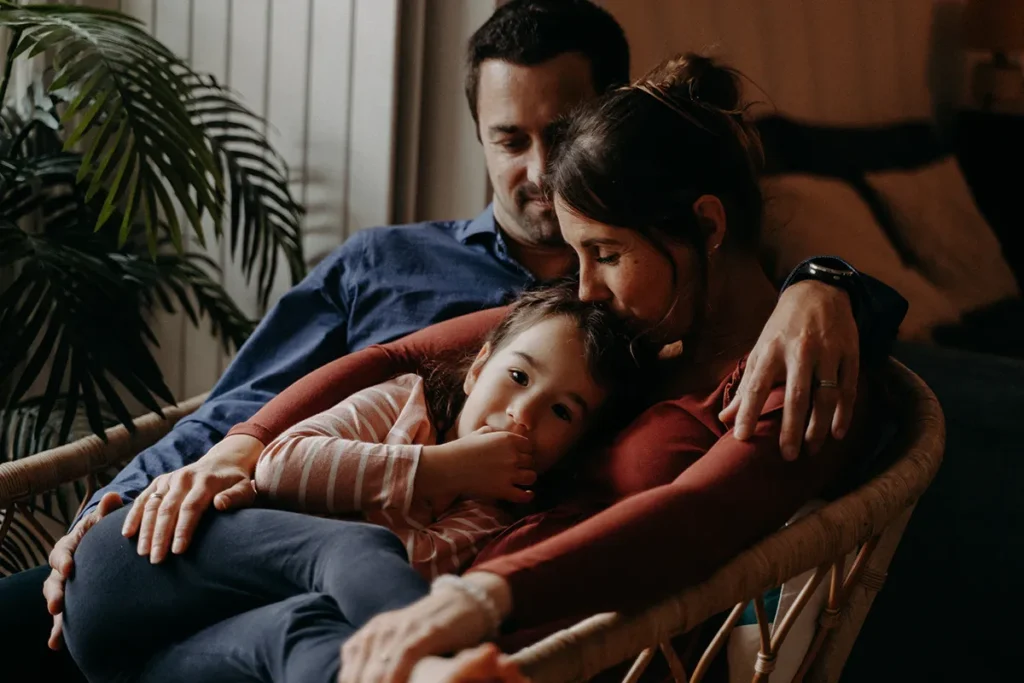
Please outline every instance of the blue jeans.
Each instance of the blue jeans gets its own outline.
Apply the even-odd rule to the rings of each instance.
[[[383,527],[274,510],[249,509],[226,513],[209,513],[201,523],[188,551],[156,565],[137,555],[135,539],[126,539],[119,533],[128,509],[122,509],[102,520],[86,534],[75,556],[76,572],[67,587],[65,610],[65,639],[73,657],[91,683],[133,680],[149,682],[176,681],[273,681],[277,683],[330,682],[338,675],[340,645],[374,615],[411,604],[429,592],[427,581],[411,567],[399,538]]]

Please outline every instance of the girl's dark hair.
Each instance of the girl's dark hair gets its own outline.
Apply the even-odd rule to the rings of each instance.
[[[666,254],[665,239],[690,244],[701,256],[702,276],[706,279],[705,233],[691,207],[701,195],[716,195],[725,207],[728,224],[726,243],[751,249],[757,245],[762,221],[763,199],[758,177],[763,158],[757,133],[744,119],[739,72],[690,52],[664,62],[641,79],[582,106],[562,122],[551,156],[544,186],[549,194],[556,195],[569,209],[595,221],[640,232],[657,248]]]
[[[609,392],[610,399],[605,406],[635,403],[644,385],[641,375],[653,357],[652,350],[631,342],[627,329],[615,315],[600,304],[580,301],[577,295],[578,283],[574,278],[524,291],[511,305],[504,318],[484,339],[491,344],[491,357],[511,340],[540,321],[555,316],[562,316],[574,322],[580,332],[589,371],[597,383]],[[432,419],[440,432],[452,426],[465,401],[463,382],[476,355],[471,355],[439,360],[427,369],[425,380],[426,396]]]

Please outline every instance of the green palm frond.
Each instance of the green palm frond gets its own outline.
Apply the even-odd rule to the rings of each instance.
[[[221,170],[227,180],[230,199],[230,253],[234,259],[241,241],[242,252],[240,261],[246,278],[250,280],[258,265],[259,298],[261,305],[266,306],[277,271],[277,253],[284,254],[294,283],[305,273],[300,230],[303,208],[292,199],[288,184],[288,171],[286,163],[270,145],[261,131],[263,121],[235,101],[227,90],[220,86],[215,79],[192,74],[186,78],[193,96],[188,105],[193,119],[209,141]]]
[[[79,182],[89,179],[87,198],[102,191],[106,198],[95,224],[99,230],[119,207],[123,207],[122,234],[139,220],[155,244],[161,212],[170,224],[172,240],[180,247],[182,239],[178,205],[188,218],[200,242],[204,241],[199,207],[206,208],[219,226],[224,193],[210,146],[193,123],[186,104],[191,94],[183,76],[192,72],[181,60],[146,32],[137,21],[116,12],[57,5],[18,6],[6,4],[0,7],[0,25],[12,30],[14,38],[8,52],[8,60],[48,53],[52,56],[54,72],[50,90],[68,101],[61,117],[63,126],[74,126],[64,140],[65,149],[73,149],[81,142],[84,146]]]
[[[212,224],[215,239],[230,239],[230,253],[267,305],[281,255],[294,284],[305,275],[300,229],[303,211],[291,195],[287,165],[266,140],[264,122],[238,103],[233,94],[210,77],[197,74],[132,19],[117,12],[68,5],[19,5],[0,0],[0,30],[9,30],[7,61],[0,85],[0,219],[0,378],[11,378],[3,392],[9,406],[20,401],[39,374],[49,369],[35,425],[51,424],[55,405],[62,416],[59,439],[67,439],[72,422],[83,412],[93,431],[102,435],[104,407],[131,429],[124,391],[152,410],[174,401],[150,349],[159,344],[148,324],[151,311],[182,309],[197,326],[204,317],[226,350],[239,347],[254,327],[218,282],[219,267],[207,257],[183,251],[183,233],[189,229],[203,244],[205,223]],[[49,66],[40,84],[7,101],[13,62],[46,54]]]

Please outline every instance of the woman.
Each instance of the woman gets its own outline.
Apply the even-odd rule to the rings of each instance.
[[[763,203],[756,170],[757,140],[743,122],[737,75],[694,55],[669,61],[632,86],[611,93],[572,116],[552,160],[548,189],[565,238],[580,257],[580,298],[600,302],[631,323],[639,336],[664,346],[660,382],[643,413],[621,432],[581,479],[581,494],[551,510],[516,523],[462,578],[437,586],[431,595],[407,607],[376,617],[345,643],[340,681],[404,681],[414,669],[423,676],[442,676],[437,660],[420,660],[479,644],[497,630],[545,629],[553,622],[609,610],[630,610],[703,578],[740,549],[782,525],[807,499],[821,495],[840,478],[852,455],[868,447],[869,373],[862,373],[850,434],[841,442],[829,441],[818,456],[786,461],[779,453],[783,388],[774,389],[750,439],[739,441],[719,418],[743,375],[745,358],[772,310],[777,294],[755,260]],[[413,371],[442,353],[473,348],[502,315],[501,311],[486,311],[435,326],[398,342],[345,357],[295,384],[232,434],[248,434],[266,443],[293,423],[329,406],[348,393],[401,372]],[[817,392],[830,392],[856,371],[840,367],[838,377],[820,377]]]

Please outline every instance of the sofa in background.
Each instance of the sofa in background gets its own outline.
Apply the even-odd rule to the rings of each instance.
[[[1019,236],[1005,231],[1024,229],[1024,210],[1009,220],[1001,215],[1001,235],[990,226],[972,188],[951,148],[931,121],[912,121],[869,129],[818,126],[773,116],[759,122],[766,155],[768,211],[765,229],[767,268],[779,278],[803,258],[818,253],[833,253],[897,288],[911,303],[893,355],[925,380],[938,397],[946,417],[947,443],[942,467],[912,517],[892,563],[885,588],[878,595],[844,671],[842,681],[1005,680],[1019,666],[1012,613],[1003,617],[1024,568],[1024,447],[1019,426],[1024,407],[1024,301],[1021,296],[1023,254],[1005,250],[1021,244]]]

